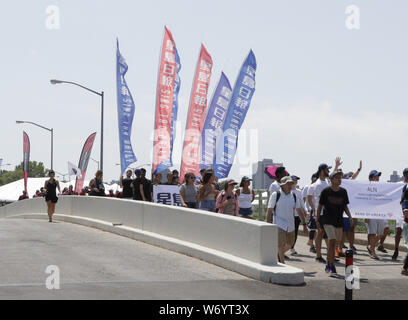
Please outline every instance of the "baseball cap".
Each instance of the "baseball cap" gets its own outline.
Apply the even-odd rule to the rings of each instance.
[[[324,164],[320,164],[318,168],[318,172],[322,171],[320,170],[330,169],[333,167],[326,165],[328,164],[322,163]]]
[[[251,181],[253,180],[246,176],[243,176],[241,180],[241,182],[246,181]]]
[[[381,172],[379,172],[376,170],[372,170],[371,172],[370,170],[369,177],[370,178],[377,176],[379,176],[377,177],[381,176]]]
[[[233,180],[231,180],[226,183],[229,185],[234,185],[239,184]]]
[[[353,173],[349,172],[351,173],[348,173],[344,174],[343,179],[350,179],[352,177]]]
[[[406,168],[403,170],[403,174],[404,174],[408,173],[408,168]]]
[[[312,181],[314,179],[318,179],[318,175],[319,174],[315,173],[311,176]]]
[[[293,180],[300,180],[300,177],[296,176],[297,175],[292,175],[291,178]]]
[[[343,171],[337,170],[334,171],[330,174],[329,179],[332,180],[335,176],[340,174],[341,176],[342,172]]]
[[[283,186],[288,183],[292,183],[294,182],[290,176],[286,176],[281,179],[280,186]]]

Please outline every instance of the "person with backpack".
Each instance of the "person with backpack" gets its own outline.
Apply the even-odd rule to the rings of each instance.
[[[267,214],[267,222],[274,223],[278,226],[278,255],[280,263],[285,263],[285,252],[291,249],[295,239],[295,209],[299,215],[302,216],[301,205],[299,200],[293,192],[292,189],[294,182],[290,176],[286,176],[281,179],[280,184],[281,189],[272,193],[269,200]]]
[[[218,208],[218,213],[221,213],[236,216],[238,215],[239,207],[239,203],[238,196],[235,191],[234,193],[234,188],[238,183],[233,180],[229,180],[225,182],[224,187],[224,191],[223,191],[217,196],[216,205],[217,210]]]

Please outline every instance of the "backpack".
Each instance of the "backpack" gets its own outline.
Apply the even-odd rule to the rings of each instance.
[[[274,214],[276,214],[276,207],[281,195],[280,189],[279,191],[278,189],[277,194],[275,205],[273,209],[274,209]],[[295,205],[294,210],[296,207],[296,196],[293,192],[292,194],[294,199]]]

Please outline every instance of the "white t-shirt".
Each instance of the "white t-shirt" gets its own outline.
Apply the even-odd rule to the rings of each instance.
[[[310,186],[311,185],[307,185],[303,188],[302,193],[302,201],[304,197],[306,200],[305,202],[304,200],[305,206],[305,210],[308,212],[312,211],[311,210],[311,208],[307,200],[307,197],[308,190]]]
[[[280,193],[280,197],[277,203],[276,202],[277,192],[273,192],[270,197],[268,205],[268,208],[274,208],[276,204],[276,209],[274,213],[274,223],[280,228],[287,232],[291,232],[295,230],[294,217],[295,212],[295,208],[300,208],[300,202],[298,197],[296,195],[296,204],[294,198],[292,191],[286,195],[282,190]]]
[[[276,179],[270,186],[269,189],[270,194],[272,194],[272,193],[277,191],[281,189],[280,184]]]
[[[295,194],[297,199],[299,199],[299,201],[301,208],[302,208],[306,210],[304,200],[303,202],[302,191],[298,189],[296,189],[291,191]],[[298,214],[296,210],[295,211],[295,217],[299,215]]]
[[[318,206],[321,192],[326,188],[330,186],[328,182],[325,180],[318,179],[316,182],[309,186],[307,194],[313,196],[315,209],[317,211]],[[316,211],[312,214],[316,215]]]

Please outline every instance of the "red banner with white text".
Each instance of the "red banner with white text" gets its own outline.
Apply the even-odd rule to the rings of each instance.
[[[157,85],[155,122],[153,160],[153,165],[152,172],[154,173],[159,165],[170,158],[171,148],[171,128],[175,79],[177,70],[177,66],[175,52],[175,44],[171,32],[165,27],[164,35],[160,57],[160,61]]]
[[[189,110],[187,118],[185,135],[184,140],[180,172],[180,179],[183,180],[186,173],[191,172],[198,176],[198,174],[200,163],[200,142],[207,106],[207,96],[211,75],[211,71],[213,63],[210,55],[204,46],[202,44],[199,59],[197,65],[190,99]]]

